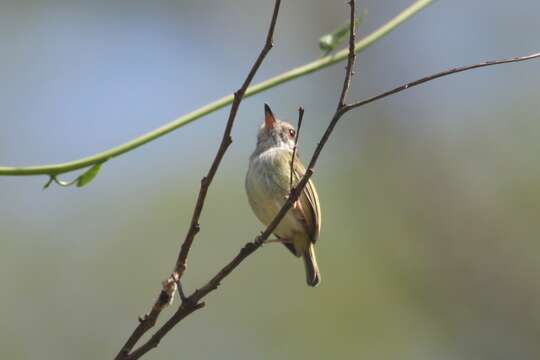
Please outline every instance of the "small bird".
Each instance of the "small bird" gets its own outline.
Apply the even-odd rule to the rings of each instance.
[[[291,163],[296,133],[294,127],[288,123],[275,118],[269,106],[265,103],[265,119],[258,133],[256,149],[251,156],[245,182],[246,190],[249,202],[256,216],[266,226],[270,223],[285,203],[289,195],[291,186]],[[278,238],[275,242],[283,243],[295,256],[303,258],[305,266],[307,284],[313,287],[318,285],[321,279],[314,251],[314,245],[319,237],[321,222],[321,216],[318,196],[311,179],[306,185],[298,199],[284,217],[274,231],[274,235]],[[299,182],[305,173],[305,168],[295,154],[292,175],[293,185]]]

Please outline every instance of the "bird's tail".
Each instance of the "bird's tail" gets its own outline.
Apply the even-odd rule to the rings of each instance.
[[[317,263],[316,256],[315,257],[314,247],[311,242],[306,249],[303,255],[304,265],[305,263],[306,276],[307,284],[313,287],[317,286],[320,282],[321,278]]]

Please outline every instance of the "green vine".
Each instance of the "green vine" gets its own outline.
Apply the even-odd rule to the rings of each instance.
[[[53,181],[57,175],[93,166],[89,171],[95,170],[95,166],[139,147],[226,106],[232,103],[233,95],[231,94],[180,117],[154,130],[123,144],[100,153],[74,161],[64,163],[24,167],[0,167],[0,176],[17,176],[48,175]],[[249,97],[284,83],[330,66],[347,58],[349,50],[345,49],[329,55],[295,68],[276,76],[249,87],[246,92],[245,97]],[[434,0],[418,0],[384,25],[354,44],[356,53],[364,50],[371,45],[382,38],[412,16],[430,4]],[[90,173],[95,178],[97,170]]]

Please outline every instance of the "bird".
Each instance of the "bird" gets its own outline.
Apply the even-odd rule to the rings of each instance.
[[[275,117],[269,106],[265,104],[265,117],[257,135],[256,147],[249,159],[249,165],[245,180],[245,187],[249,203],[256,216],[264,226],[268,226],[287,200],[291,189],[291,162],[296,144],[296,131],[292,125]],[[314,287],[320,283],[321,277],[316,258],[314,246],[318,239],[321,227],[321,213],[318,195],[313,182],[309,180],[297,199],[273,232],[277,239],[270,241],[282,243],[294,256],[303,258],[306,276],[306,281],[309,286]],[[301,180],[306,171],[299,158],[295,153],[292,169],[292,181],[293,187]]]

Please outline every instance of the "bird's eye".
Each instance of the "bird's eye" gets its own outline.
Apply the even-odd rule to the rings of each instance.
[[[294,129],[289,129],[289,136],[294,139],[295,138],[295,134],[296,134]]]

